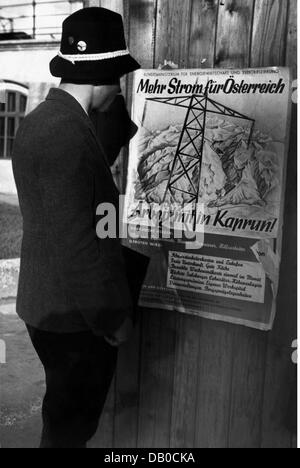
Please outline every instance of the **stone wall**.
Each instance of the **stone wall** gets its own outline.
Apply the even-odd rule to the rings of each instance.
[[[0,260],[0,300],[15,298],[17,294],[18,276],[19,276],[20,260],[18,259],[10,259],[8,260]]]

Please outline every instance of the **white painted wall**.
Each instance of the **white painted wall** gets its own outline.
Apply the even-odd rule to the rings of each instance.
[[[56,48],[47,49],[47,44],[44,50],[40,48],[36,50],[32,48],[22,48],[14,50],[6,50],[1,47],[0,54],[0,80],[10,80],[18,82],[22,84],[29,85],[28,108],[29,111],[39,104],[40,96],[46,93],[49,87],[58,85],[59,80],[51,76],[49,69],[49,62],[56,54]],[[0,193],[9,194],[15,194],[17,193],[14,181],[11,161],[7,160],[0,160]],[[4,86],[2,82],[0,89]]]
[[[12,164],[10,160],[0,160],[0,193],[9,194],[16,194],[17,192],[14,180],[12,168]]]
[[[16,81],[22,83],[33,82],[54,82],[58,83],[59,80],[51,76],[49,69],[49,61],[57,54],[57,49],[45,50],[40,49],[38,50],[29,49],[11,50],[0,49],[0,79],[4,80],[4,79]]]

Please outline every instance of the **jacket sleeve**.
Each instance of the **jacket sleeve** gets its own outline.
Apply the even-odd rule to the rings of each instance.
[[[87,138],[81,128],[76,128],[77,122],[63,123],[56,125],[51,144],[45,150],[46,157],[41,157],[40,168],[40,179],[41,195],[47,226],[47,248],[57,274],[57,281],[65,292],[70,308],[79,311],[90,328],[97,334],[108,334],[119,328],[126,316],[132,314],[132,304],[124,264],[118,239],[99,240],[96,235],[94,205],[94,170]],[[103,202],[107,201],[103,192]],[[108,169],[103,164],[103,171]]]
[[[127,110],[125,100],[122,95],[118,95],[113,102],[107,111],[103,112],[96,112],[92,117],[97,130],[97,135],[103,147],[108,159],[110,165],[112,166],[115,162],[122,148],[127,145],[137,132],[138,128],[131,119]]]

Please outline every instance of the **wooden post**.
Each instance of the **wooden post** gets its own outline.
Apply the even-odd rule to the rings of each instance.
[[[292,334],[290,338],[285,331],[287,322],[289,321],[292,329],[293,316],[287,317],[286,312],[288,303],[293,301],[292,294],[282,296],[284,285],[281,280],[285,276],[290,277],[288,272],[293,261],[293,253],[290,257],[287,247],[286,241],[290,236],[290,232],[284,228],[282,259],[281,279],[277,304],[277,314],[273,330],[267,335],[267,347],[265,365],[265,377],[261,429],[261,448],[282,448],[291,446],[292,440],[291,435],[284,425],[286,417],[292,378],[292,365],[289,346],[292,342]],[[285,66],[287,27],[287,23],[289,7],[289,1],[268,1],[256,2],[254,14],[252,49],[251,53],[251,64],[256,67],[275,66]],[[287,210],[288,196],[285,205],[285,226],[293,226],[293,220],[287,221],[288,212]],[[293,248],[293,239],[289,239],[288,244]],[[288,270],[284,275],[283,270],[288,266]],[[291,287],[286,284],[285,288]],[[289,168],[291,162],[289,157]],[[291,286],[290,279],[287,280]]]
[[[287,43],[286,58],[286,65],[290,67],[292,71],[294,81],[297,77],[297,0],[289,0],[288,17]]]
[[[192,0],[185,0],[183,3],[182,0],[158,0],[157,15],[156,35],[155,39],[156,43],[155,51],[156,65],[164,64],[164,60],[171,60],[181,68],[187,67],[189,40],[189,35],[192,7]]]
[[[218,26],[216,42],[216,52],[215,65],[218,67],[228,68],[229,67],[249,67],[252,26],[254,5],[254,0],[224,0],[219,6]]]
[[[286,39],[286,30],[288,6],[288,2],[280,0],[271,1],[267,0],[262,2],[256,2],[255,6],[253,28],[253,35],[251,53],[251,66],[256,67],[275,66],[284,65],[285,61]]]
[[[294,287],[290,279],[290,270],[294,271],[296,210],[295,193],[296,161],[295,149],[291,146],[289,161],[282,273],[277,316],[273,332],[266,333],[247,328],[173,312],[149,309],[142,311],[141,325],[130,342],[120,349],[115,385],[116,392],[110,394],[100,431],[108,437],[102,436],[100,444],[115,447],[229,448],[279,447],[290,448],[293,444],[293,436],[284,426],[289,389],[292,385],[292,367],[290,360],[289,340],[295,339]],[[234,0],[123,0],[100,0],[88,2],[94,6],[107,7],[123,14],[130,51],[144,68],[154,68],[168,59],[181,66],[193,68],[230,67],[291,66],[296,79],[296,0]],[[126,81],[126,93],[129,103],[131,99],[132,78]],[[123,153],[124,180],[126,175],[127,155]]]
[[[192,6],[189,39],[189,45],[188,64],[189,68],[211,68],[214,66],[215,50],[215,41],[211,39],[214,38],[216,34],[217,21],[218,15],[218,8],[219,0],[214,0],[210,1],[204,0],[193,0]]]
[[[116,377],[116,399],[115,408],[114,441],[115,447],[134,448],[144,444],[144,436],[140,434],[143,429],[143,421],[144,393],[141,374],[147,373],[147,365],[148,361],[143,351],[144,341],[150,331],[145,323],[150,312],[141,312],[140,326],[137,327],[131,340],[123,346],[119,353]],[[128,33],[128,43],[131,54],[140,62],[143,68],[152,68],[154,52],[153,43],[153,25],[155,8],[153,2],[146,0],[134,0],[125,3],[125,22],[128,17],[127,29]],[[132,75],[127,78],[127,86],[126,93],[128,108],[131,108]],[[124,150],[123,155],[123,188],[126,184],[126,174],[128,154]],[[141,332],[147,328],[146,335]]]
[[[123,17],[124,11],[124,0],[101,0],[98,2],[100,7],[106,8],[110,10],[114,11],[121,14]]]

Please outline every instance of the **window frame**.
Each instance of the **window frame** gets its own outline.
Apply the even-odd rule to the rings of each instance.
[[[51,0],[47,2],[38,3],[38,0],[28,3],[28,7],[32,7],[32,14],[27,17],[32,19],[32,36],[34,36],[30,38],[12,39],[0,40],[0,47],[2,43],[5,47],[6,46],[17,44],[31,44],[31,45],[43,43],[60,43],[61,31],[56,33],[52,31],[44,35],[48,37],[40,37],[44,34],[38,34],[37,31],[42,29],[45,27],[37,27],[37,20],[42,17],[53,16],[57,14],[41,15],[35,11],[40,5],[47,4],[51,5]],[[77,0],[82,2],[82,8],[89,7],[91,0]],[[53,3],[72,3],[72,1],[68,0],[53,0]],[[8,5],[11,10],[11,8],[18,8],[19,4],[13,4],[12,6]],[[26,6],[19,0],[20,6]],[[65,15],[58,15],[67,17],[69,15],[68,13]],[[11,31],[17,33],[20,31]],[[7,0],[7,5],[9,1]],[[51,34],[53,36],[51,39]],[[60,24],[61,27],[61,21]]]
[[[0,111],[0,117],[4,119],[4,134],[3,139],[4,141],[3,156],[0,156],[0,160],[11,160],[11,155],[8,156],[7,153],[9,141],[14,141],[16,134],[18,128],[20,124],[20,120],[24,118],[26,114],[26,109],[28,101],[29,90],[27,86],[17,83],[6,80],[1,82],[0,83],[0,91],[3,91],[5,94],[5,101],[6,107],[4,111]],[[8,103],[8,93],[14,93],[16,97],[15,106],[15,110],[9,112],[7,107]],[[15,123],[14,136],[8,135],[8,118],[13,118]],[[25,110],[21,112],[21,96],[24,96],[26,99],[26,103]]]

